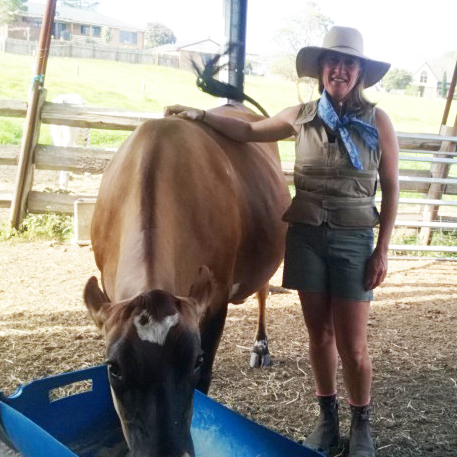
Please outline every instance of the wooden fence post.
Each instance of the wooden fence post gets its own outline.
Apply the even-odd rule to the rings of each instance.
[[[448,117],[456,86],[457,82],[457,60],[456,62],[453,74],[451,81],[449,90],[447,98],[442,120],[441,125],[446,125]]]
[[[46,90],[42,88],[38,87],[31,94],[29,102],[31,105],[28,110],[23,134],[15,184],[15,188],[11,205],[10,221],[12,226],[18,229],[26,211],[26,206],[27,198],[33,184],[33,174],[34,172],[33,159],[35,147],[38,141],[40,129],[41,119],[40,115],[42,106],[46,98]]]
[[[457,136],[457,116],[452,128],[446,126],[447,121],[457,82],[457,61],[456,63],[451,81],[443,116],[440,131],[440,135],[447,136]],[[432,164],[430,169],[432,177],[441,178],[445,178],[449,175],[450,165],[446,164]],[[422,212],[424,222],[430,222],[436,219],[439,210],[439,206],[425,205]],[[428,199],[441,199],[445,188],[443,184],[431,184],[426,197]],[[420,239],[422,244],[427,245],[431,244],[432,232],[430,227],[423,227],[420,232]],[[455,152],[456,148],[455,143],[443,142],[439,151],[450,152]],[[446,157],[446,155],[441,155],[441,157]],[[440,157],[439,154],[434,157]]]
[[[432,163],[430,169],[432,178],[447,178],[448,176],[451,165],[446,163]],[[436,200],[441,199],[445,189],[445,185],[433,183],[430,186],[425,199]],[[439,206],[433,205],[425,205],[423,209],[423,222],[430,222],[435,220],[438,214]],[[446,154],[439,154],[442,152],[456,152],[456,144],[448,141],[442,143],[440,150],[433,157],[442,157],[447,158]],[[420,231],[420,240],[423,245],[429,245],[431,241],[432,235],[431,227],[422,227]],[[440,135],[445,136],[456,136],[457,132],[457,117],[456,122],[452,128],[442,124]]]
[[[49,53],[51,38],[51,30],[56,8],[56,0],[48,0],[46,6],[40,36],[35,65],[34,77],[32,81],[32,86],[29,95],[26,119],[24,128],[20,154],[18,164],[16,183],[11,205],[10,220],[13,227],[18,228],[26,210],[26,203],[28,195],[33,183],[33,157],[35,148],[39,134],[41,108],[46,98],[46,91],[43,87]]]

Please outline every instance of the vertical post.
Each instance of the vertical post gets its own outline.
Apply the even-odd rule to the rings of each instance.
[[[432,178],[445,178],[448,176],[450,169],[450,164],[433,163],[430,170]],[[424,205],[422,212],[422,220],[425,222],[429,222],[433,221],[437,218],[439,210],[439,206],[435,205]],[[444,184],[437,184],[431,183],[426,196],[426,199],[441,199],[446,187]],[[439,151],[433,157],[442,157],[446,158],[446,152],[455,152],[456,148],[455,143],[447,142],[443,142]],[[423,245],[429,245],[432,237],[432,231],[430,227],[422,227],[420,231],[420,240]],[[443,136],[457,136],[457,116],[453,128],[442,124],[440,134]]]
[[[446,125],[448,118],[457,82],[457,61],[451,81],[440,129],[440,135],[447,136],[457,136],[457,116],[452,128]],[[424,205],[422,212],[422,220],[427,223],[434,220],[438,217],[439,206],[433,205]],[[449,175],[450,165],[446,164],[432,164],[430,168],[431,176],[437,178],[445,178]],[[445,189],[445,185],[439,184],[430,184],[426,197],[428,199],[441,199]],[[422,244],[429,245],[432,238],[432,231],[430,227],[423,227],[420,231],[420,239]],[[433,155],[436,157],[446,157],[446,155],[440,155],[439,152],[454,152],[455,150],[455,143],[443,142],[438,154]]]
[[[237,44],[232,49],[229,56],[229,69],[228,82],[244,92],[244,75],[245,61],[246,39],[247,0],[225,0],[225,30],[228,41],[228,44]]]
[[[18,229],[26,210],[26,201],[30,190],[32,186],[33,174],[33,155],[39,132],[39,114],[47,92],[43,89],[50,43],[52,25],[55,13],[56,4],[56,0],[48,0],[45,11],[44,19],[40,33],[38,51],[36,55],[35,71],[29,95],[27,111],[23,134],[16,178],[15,188],[11,205],[10,220],[12,226]]]
[[[447,99],[444,111],[441,125],[446,125],[450,109],[454,94],[457,82],[457,60],[456,63],[454,70],[453,76],[451,81]]]

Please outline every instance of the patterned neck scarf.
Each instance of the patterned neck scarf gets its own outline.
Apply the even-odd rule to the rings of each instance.
[[[322,121],[334,132],[338,135],[342,142],[354,167],[360,170],[363,169],[359,156],[359,152],[351,138],[349,131],[358,133],[367,145],[371,148],[375,148],[378,143],[378,131],[374,126],[362,121],[352,114],[343,114],[340,118],[338,115],[324,90],[319,101],[317,114]]]

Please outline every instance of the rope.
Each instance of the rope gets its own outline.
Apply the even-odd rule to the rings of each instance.
[[[33,88],[35,84],[35,81],[38,81],[38,83],[41,87],[43,85],[44,81],[44,74],[40,74],[32,77],[31,82],[30,88],[29,90],[30,92]]]

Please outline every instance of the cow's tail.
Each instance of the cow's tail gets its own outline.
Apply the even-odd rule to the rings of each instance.
[[[202,68],[192,59],[192,64],[197,74],[197,86],[203,91],[213,96],[235,100],[240,102],[247,101],[253,105],[266,117],[270,117],[264,108],[257,102],[235,86],[218,80],[213,77],[228,64],[219,65],[219,61],[222,56],[229,54],[235,45],[230,45],[226,51],[222,54],[218,54],[207,62],[205,66]]]

